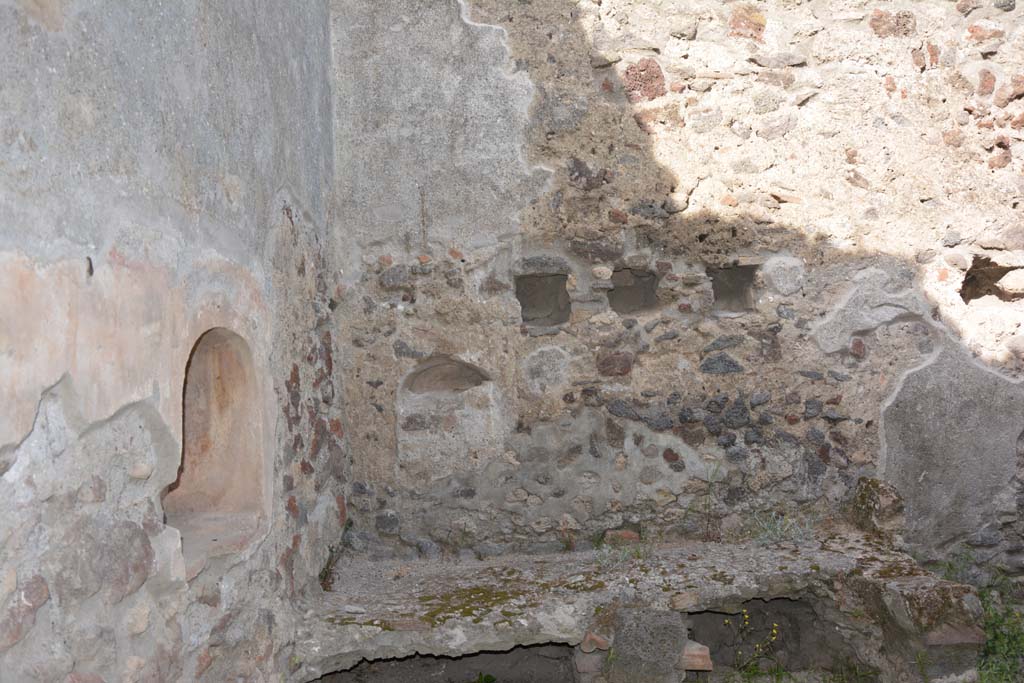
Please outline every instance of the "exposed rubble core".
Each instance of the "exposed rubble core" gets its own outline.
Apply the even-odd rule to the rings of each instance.
[[[985,642],[982,593],[958,580],[1024,582],[1024,5],[1008,0],[941,2],[738,0],[303,0],[296,2],[13,0],[0,11],[0,682],[228,681],[559,680],[586,683],[722,681],[768,662],[807,679],[969,682]]]

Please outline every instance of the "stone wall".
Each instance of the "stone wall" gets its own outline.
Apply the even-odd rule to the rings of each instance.
[[[838,518],[858,495],[890,484],[902,499],[904,525],[889,528],[923,560],[939,560],[967,547],[978,564],[1024,571],[1024,523],[1019,519],[1024,273],[1024,14],[1011,0],[943,2],[664,2],[657,0],[461,0],[121,3],[104,0],[6,0],[0,11],[0,485],[0,681],[279,680],[297,676],[298,598],[315,601],[338,556],[399,559],[482,556],[584,548],[606,538],[731,540],[749,537],[764,514],[780,513],[806,527]],[[260,453],[238,474],[252,527],[215,522],[207,536],[171,525],[161,502],[190,460],[185,375],[198,340],[215,328],[238,335],[246,352],[247,433]]]
[[[354,449],[350,547],[383,555],[485,554],[587,545],[609,528],[638,529],[649,537],[743,537],[758,513],[783,510],[810,523],[834,517],[864,477],[892,481],[906,501],[906,543],[923,559],[934,560],[965,544],[981,564],[995,560],[1019,571],[1017,438],[1024,430],[1017,403],[1023,305],[1013,283],[1024,245],[1020,227],[1023,25],[1012,3],[671,3],[617,1],[504,3],[473,0],[402,13],[378,2],[360,18],[404,37],[359,53],[334,51],[339,97],[370,70],[386,99],[345,97],[347,114],[375,137],[338,135],[339,169],[360,141],[401,139],[411,146],[363,165],[396,207],[413,206],[426,179],[422,156],[451,195],[492,209],[486,219],[429,195],[374,239],[346,240],[340,253],[361,255],[362,267],[345,273],[346,406]],[[426,413],[409,409],[402,396],[407,374],[439,354],[481,367],[488,382],[472,391],[443,393]],[[480,168],[479,151],[518,139],[525,142],[525,162],[508,153],[499,173]],[[354,201],[356,222],[371,223],[379,205],[342,181],[340,201]],[[472,78],[425,82],[416,73],[450,73],[453,54],[474,65]],[[520,100],[524,76],[534,85],[529,116],[490,109]],[[507,62],[483,39],[493,33],[466,20],[504,28]],[[510,169],[525,179],[547,172],[547,186],[524,194]],[[424,47],[425,34],[449,37],[452,48],[440,55]],[[487,184],[497,177],[509,191],[500,210]],[[334,14],[335,40],[347,30],[350,13]],[[510,233],[507,206],[517,207],[518,230]],[[489,116],[458,116],[466,105]],[[352,33],[374,34],[356,21]],[[491,93],[478,104],[481,81]]]

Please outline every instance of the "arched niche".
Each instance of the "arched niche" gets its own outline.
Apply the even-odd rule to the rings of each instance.
[[[478,470],[502,455],[505,437],[510,430],[510,411],[506,409],[500,387],[494,382],[490,373],[477,365],[448,354],[436,354],[420,361],[403,379],[396,397],[396,436],[399,471],[403,481],[415,484],[441,479],[459,472]]]
[[[190,577],[202,569],[208,558],[241,551],[257,531],[264,509],[264,468],[261,399],[250,348],[242,337],[224,328],[213,328],[202,335],[195,344],[186,367],[183,391],[183,446],[178,478],[167,490],[163,499],[166,523],[180,530],[187,571]]]

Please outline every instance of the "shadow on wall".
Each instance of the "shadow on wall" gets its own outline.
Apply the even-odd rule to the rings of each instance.
[[[924,258],[915,263],[896,255],[835,245],[814,230],[797,227],[775,217],[803,201],[799,195],[785,192],[724,193],[711,199],[698,178],[683,178],[659,162],[659,140],[685,141],[711,126],[725,126],[721,113],[700,106],[701,93],[716,86],[674,64],[672,54],[617,45],[594,45],[580,21],[580,6],[567,1],[509,5],[499,0],[476,0],[473,19],[503,26],[518,70],[527,70],[536,89],[529,130],[530,162],[553,170],[551,188],[521,213],[524,250],[534,254],[553,252],[568,265],[491,273],[508,288],[479,293],[486,299],[519,300],[526,335],[539,329],[552,346],[584,341],[597,349],[597,371],[564,409],[571,414],[592,407],[650,431],[690,435],[698,431],[701,444],[737,454],[736,477],[726,482],[725,509],[750,510],[750,493],[770,466],[795,467],[802,480],[794,490],[776,489],[781,497],[822,498],[827,490],[852,492],[859,477],[881,475],[896,485],[907,500],[908,540],[927,556],[985,529],[1018,487],[1016,443],[1024,422],[1011,408],[1024,391],[980,365],[942,328],[918,283],[941,269],[949,280],[968,276]],[[732,123],[737,146],[775,144],[793,131],[802,102],[791,97],[799,85],[791,69],[768,58],[750,66],[759,84],[787,102],[783,125]],[[680,407],[723,395],[752,397],[767,384],[781,389],[758,411],[772,420],[751,436],[748,422],[736,428],[682,418]],[[695,357],[692,375],[668,367],[684,396],[646,396],[636,389],[639,376],[660,346],[683,358]],[[748,41],[751,54],[761,53],[765,18],[746,4],[724,8],[721,23],[734,41]],[[701,350],[671,347],[673,336],[711,321],[721,333]],[[609,309],[652,325],[596,333],[586,317]],[[851,409],[872,416],[858,422],[824,401],[860,393],[862,404]],[[1021,533],[1015,521],[998,525],[991,548],[1014,547]],[[997,407],[983,405],[964,386],[1013,398]],[[777,462],[772,452],[789,449],[801,454],[796,462]],[[865,446],[882,452],[853,461],[846,454]],[[848,178],[835,180],[853,191],[858,176],[852,162]],[[923,382],[904,382],[898,375],[911,369]],[[450,480],[461,492],[474,490],[466,481]],[[450,329],[449,340],[461,337],[461,330]],[[407,433],[421,430],[413,419]]]
[[[852,382],[875,385],[894,365],[910,372],[892,379],[879,422],[868,420],[863,429],[878,429],[879,467],[864,462],[841,473],[850,492],[858,475],[881,476],[897,486],[907,504],[907,542],[925,558],[936,559],[964,541],[974,547],[980,563],[994,558],[1024,572],[1024,554],[1011,550],[1023,540],[1016,495],[1022,486],[1017,443],[1024,430],[1024,387],[983,367],[939,320],[939,306],[919,286],[924,277],[963,282],[957,290],[964,302],[1020,298],[998,281],[1016,269],[978,255],[961,270],[937,262],[935,253],[919,255],[916,261],[870,249],[833,246],[822,233],[785,224],[769,214],[802,199],[789,193],[719,196],[720,210],[688,206],[699,180],[681,177],[658,161],[658,142],[701,134],[709,118],[722,113],[700,107],[700,92],[714,86],[675,64],[671,53],[617,43],[595,44],[580,21],[580,6],[573,2],[528,3],[511,9],[499,0],[477,0],[480,15],[505,27],[518,68],[526,68],[537,88],[530,134],[533,161],[555,170],[552,190],[525,213],[526,240],[562,244],[578,261],[613,267],[610,281],[573,273],[592,289],[574,294],[573,307],[614,310],[624,317],[657,310],[689,325],[714,316],[729,334],[760,336],[760,350],[741,359],[752,379],[740,393],[752,394],[762,373],[781,373],[825,360],[862,371]],[[719,11],[731,39],[748,42],[758,82],[787,96],[801,86],[790,68],[764,52],[765,17],[753,6],[737,3]],[[828,468],[850,466],[840,456],[847,444],[836,438],[837,421],[825,420],[822,431],[808,424],[812,448]],[[738,143],[785,137],[802,103],[797,99],[781,130],[766,119],[754,130],[741,120],[731,123]],[[674,285],[694,276],[665,267],[662,260],[702,265],[704,278],[683,294]],[[524,298],[521,291],[516,280],[525,325],[538,324],[532,311],[545,309],[534,292]],[[666,16],[662,31],[697,34],[698,27]],[[698,381],[709,395],[734,383],[706,375]],[[914,323],[918,332],[896,342],[890,326]],[[854,167],[840,185],[853,192],[860,176]],[[560,293],[546,300],[567,321]],[[845,380],[832,382],[838,392],[852,393]],[[647,249],[655,256],[637,261],[634,255]],[[741,212],[741,204],[755,205],[757,211]],[[653,401],[633,398],[637,408]]]

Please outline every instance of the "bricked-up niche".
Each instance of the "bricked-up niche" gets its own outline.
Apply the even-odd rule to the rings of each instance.
[[[435,355],[422,361],[408,376],[405,383],[405,389],[414,394],[420,394],[441,392],[458,393],[479,386],[491,378],[479,367],[447,355]]]
[[[658,307],[657,288],[659,279],[655,273],[645,270],[625,268],[614,271],[611,280],[614,288],[607,293],[610,306],[616,313],[627,314],[652,310]]]
[[[534,326],[555,326],[569,321],[571,310],[571,305],[566,285],[569,277],[565,274],[524,274],[516,277],[515,281],[517,297],[521,306],[523,323]]]
[[[264,469],[263,465],[261,403],[251,353],[245,339],[224,328],[214,328],[202,335],[195,345],[186,368],[183,393],[183,447],[178,479],[168,489],[163,499],[166,522],[180,531],[189,577],[200,571],[208,558],[242,550],[258,528],[264,504]]]
[[[742,313],[754,309],[754,281],[758,266],[734,266],[725,268],[709,268],[707,272],[711,279],[714,301],[712,310],[717,313]]]

